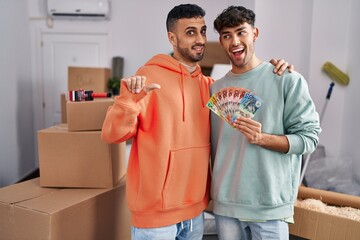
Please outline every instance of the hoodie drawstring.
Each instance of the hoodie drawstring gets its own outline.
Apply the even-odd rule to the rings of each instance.
[[[205,103],[207,103],[208,99],[211,96],[207,96],[210,94],[208,94],[209,90],[209,86],[203,86],[206,85],[206,81],[201,82],[201,78],[204,78],[205,77],[201,74],[199,74],[198,79],[200,93],[202,105],[202,107],[205,107]]]
[[[198,80],[200,95],[202,107],[205,107],[209,98],[210,98],[210,90],[209,88],[210,86],[209,81],[211,80],[207,80],[205,76],[201,73],[198,76]],[[185,76],[184,70],[184,66],[180,64],[180,73],[181,77],[179,81],[180,81],[180,85],[182,97],[182,104],[183,106],[182,113],[183,123],[185,120],[185,106],[186,100],[185,102],[184,83],[184,74]]]
[[[185,101],[184,86],[183,66],[181,65],[180,64],[181,76],[180,82],[181,88],[182,99],[183,109],[183,113],[182,111],[183,118],[183,122],[185,122]]]
[[[194,231],[193,230],[193,222],[191,218],[190,220],[190,232]],[[184,221],[182,221],[181,224],[181,228],[183,231],[184,227]]]

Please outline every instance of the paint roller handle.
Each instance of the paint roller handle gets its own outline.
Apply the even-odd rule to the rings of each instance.
[[[335,85],[334,82],[332,82],[329,87],[327,94],[326,99],[330,99],[334,85]]]

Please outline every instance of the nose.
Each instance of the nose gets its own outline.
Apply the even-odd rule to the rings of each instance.
[[[235,46],[239,46],[240,45],[240,41],[239,38],[235,37],[233,40],[233,45]]]
[[[206,39],[207,39],[206,35],[200,34],[198,34],[196,38],[196,43],[205,44],[206,43]]]

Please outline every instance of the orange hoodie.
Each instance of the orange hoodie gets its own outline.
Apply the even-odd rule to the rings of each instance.
[[[147,94],[143,91],[138,94],[133,94],[128,91],[126,85],[122,85],[120,94],[108,111],[102,129],[102,139],[108,143],[121,142],[133,137],[127,172],[127,204],[131,212],[132,226],[143,228],[161,227],[177,223],[197,216],[207,207],[209,200],[209,190],[210,128],[209,111],[206,104],[210,96],[209,87],[213,80],[204,76],[198,65],[194,72],[190,74],[186,68],[170,56],[160,54],[155,56],[137,71],[136,75],[147,76],[146,84],[159,83],[162,89],[152,91]]]

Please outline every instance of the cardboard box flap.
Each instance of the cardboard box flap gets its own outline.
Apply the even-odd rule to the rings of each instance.
[[[308,187],[300,186],[299,189],[298,194],[298,198],[301,199],[306,199],[311,198],[316,199],[328,204],[338,206],[344,206],[356,208],[360,209],[360,197],[358,196],[354,196],[335,192],[317,189]]]
[[[113,190],[110,188],[108,189],[62,189],[59,191],[44,195],[42,197],[30,199],[29,200],[18,203],[17,206],[39,212],[47,214],[53,214],[62,210],[67,209],[76,204],[79,204],[86,201],[107,191]],[[49,202],[53,203],[51,205],[43,203],[47,203]]]
[[[23,182],[13,185],[1,188],[0,195],[0,202],[6,203],[9,204],[13,204],[25,201],[30,199],[34,199],[42,196],[48,194],[55,192],[60,190],[61,189],[51,188],[41,188],[39,185],[39,178],[37,178],[24,182]]]
[[[54,125],[44,129],[39,130],[38,133],[48,132],[52,133],[53,132],[60,133],[64,132],[63,133],[69,134],[72,133],[68,131],[68,127],[67,123],[59,123],[61,124]],[[94,130],[90,131],[82,132],[85,134],[91,134],[95,132],[99,132],[97,130]],[[73,133],[76,134],[76,133],[77,132]]]
[[[92,189],[86,188],[44,188],[39,186],[39,177],[33,183],[35,187],[43,189],[55,190],[41,196],[17,203],[16,206],[47,214],[53,214],[62,210],[67,209],[74,205],[79,204],[104,193],[120,187],[124,186],[126,182],[126,176],[124,176],[117,185],[113,188],[100,189],[96,188]],[[52,204],[43,204],[50,202]],[[17,186],[13,185],[12,187]]]

